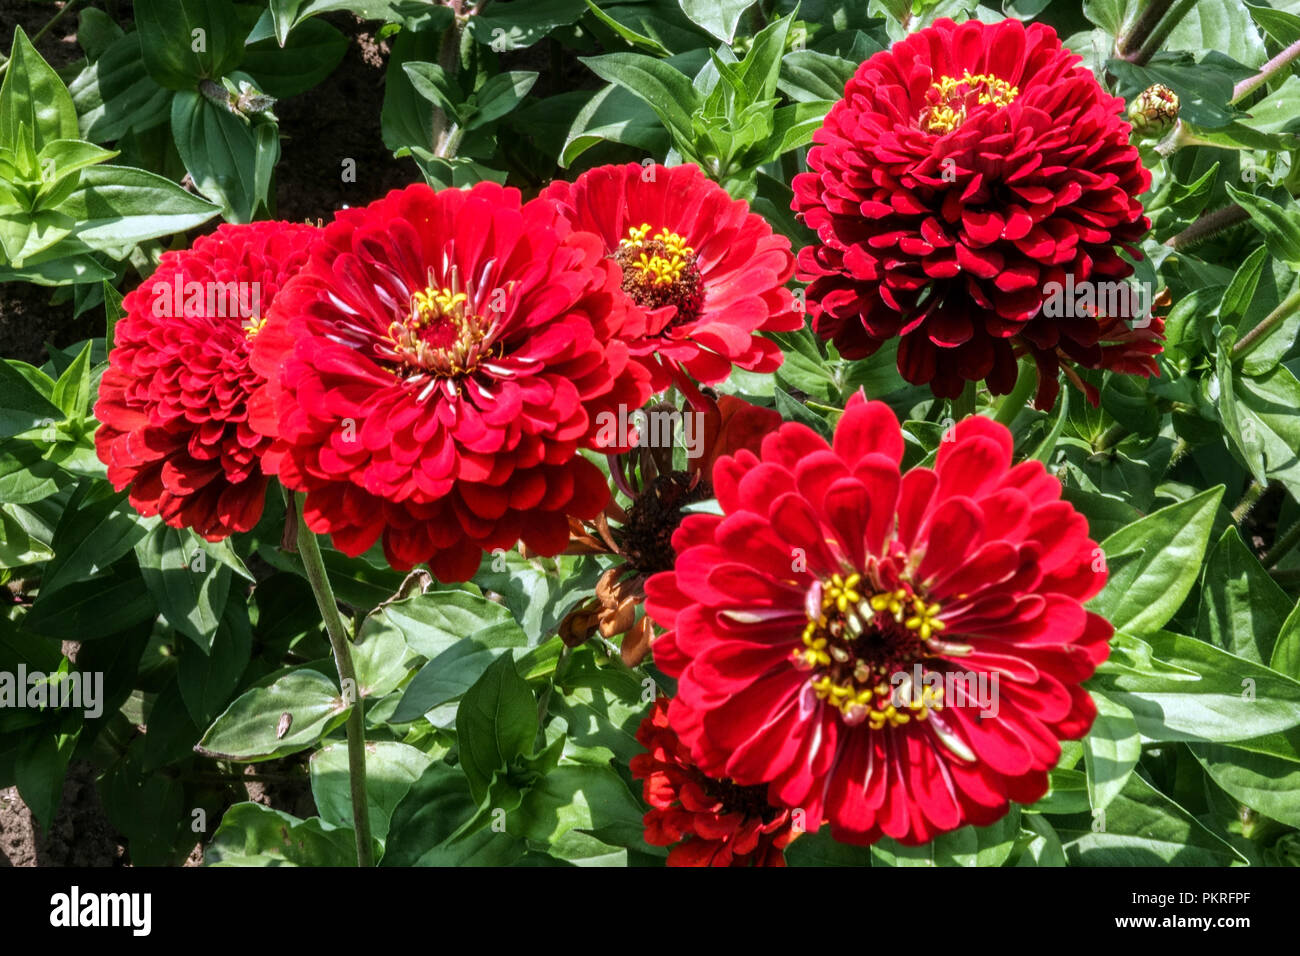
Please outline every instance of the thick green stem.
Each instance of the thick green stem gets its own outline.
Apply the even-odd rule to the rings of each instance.
[[[958,422],[974,413],[976,405],[976,383],[972,381],[966,381],[962,391],[956,398],[951,401],[951,411],[954,422]]]
[[[1012,391],[1001,399],[993,419],[1009,428],[1024,408],[1037,383],[1037,366],[1030,358],[1021,361],[1017,380]]]
[[[364,711],[346,630],[337,606],[327,575],[316,536],[307,526],[303,517],[303,494],[293,494],[297,523],[297,546],[307,577],[317,601],[332,649],[345,702],[351,704],[347,725],[350,786],[358,865],[365,867],[374,866],[366,786]]]
[[[1118,423],[1108,428],[1100,437],[1094,447],[1095,453],[1103,453],[1108,451],[1129,435],[1128,430]]]
[[[435,156],[442,158],[453,157],[464,134],[457,124],[453,123],[443,110],[435,106],[432,123],[432,149]],[[466,16],[461,15],[457,9],[453,9],[454,20],[443,36],[438,53],[438,63],[448,76],[454,75],[459,67],[462,35],[468,20]]]
[[[1294,312],[1300,308],[1300,289],[1281,303],[1234,345],[1231,351],[1231,357],[1234,361],[1242,359],[1253,351],[1279,326]]]
[[[1124,57],[1129,62],[1139,65],[1145,65],[1160,48],[1173,30],[1196,4],[1199,0],[1177,0],[1144,40],[1136,51]]]
[[[1117,40],[1116,51],[1120,57],[1127,58],[1138,51],[1172,4],[1173,0],[1150,0],[1128,31]]]
[[[1300,521],[1297,521],[1284,535],[1276,540],[1274,544],[1262,558],[1261,562],[1265,568],[1272,568],[1282,560],[1300,541]]]

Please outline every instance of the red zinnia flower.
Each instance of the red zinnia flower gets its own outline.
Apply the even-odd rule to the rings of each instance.
[[[636,738],[649,752],[632,757],[630,768],[633,778],[643,780],[643,796],[652,808],[644,817],[646,843],[658,846],[673,846],[667,860],[667,866],[786,866],[782,850],[795,837],[790,811],[769,805],[763,787],[745,787],[706,776],[693,762],[689,752],[669,725],[667,698],[659,697],[639,727]]]
[[[706,177],[697,165],[645,166],[633,163],[589,170],[572,183],[555,181],[538,198],[555,204],[574,227],[596,233],[604,242],[604,252],[622,267],[622,288],[638,306],[639,329],[629,324],[623,336],[654,377],[654,391],[666,388],[681,367],[698,381],[709,384],[725,379],[734,365],[761,373],[778,369],[783,357],[777,345],[755,333],[802,329],[803,319],[786,284],[795,270],[788,239],[774,234],[767,222]]]
[[[974,19],[960,26],[945,18],[866,60],[846,86],[844,98],[831,108],[807,158],[811,172],[794,177],[794,209],[817,234],[818,242],[799,251],[799,278],[809,282],[808,301],[816,329],[850,359],[868,355],[899,335],[898,370],[912,384],[929,384],[939,397],[955,397],[965,382],[986,379],[994,394],[1009,393],[1016,379],[1015,351],[1028,350],[1048,374],[1040,376],[1039,407],[1049,407],[1058,389],[1056,371],[1061,357],[1095,369],[1107,364],[1096,321],[1087,317],[1048,319],[1040,311],[1054,284],[1118,282],[1134,271],[1114,247],[1139,255],[1133,245],[1150,227],[1137,197],[1149,188],[1150,176],[1129,140],[1130,126],[1122,117],[1124,100],[1108,95],[1048,26],[1009,20],[989,26]]]
[[[904,447],[900,427],[887,405],[852,397],[829,446],[808,427],[788,423],[764,440],[760,457],[744,452],[716,463],[712,483],[723,515],[688,515],[674,538],[676,568],[647,582],[647,613],[669,630],[651,645],[657,664],[679,684],[668,715],[702,772],[744,785],[768,784],[772,803],[804,810],[810,825],[829,819],[834,839],[867,844],[884,834],[913,845],[965,824],[986,825],[1006,813],[1009,800],[1031,804],[1045,793],[1061,740],[1083,737],[1096,715],[1093,701],[1080,685],[1107,656],[1111,625],[1082,606],[1106,581],[1084,518],[1060,498],[1061,484],[1034,460],[1011,466],[1012,441],[1006,428],[982,417],[964,419],[939,449],[935,466],[898,473]]]
[[[593,518],[609,498],[605,477],[578,449],[597,447],[595,416],[620,404],[636,409],[649,396],[648,379],[619,340],[625,309],[618,267],[605,259],[597,237],[571,229],[549,203],[520,204],[519,191],[484,182],[467,191],[414,185],[360,209],[344,210],[328,225],[308,264],[280,296],[254,351],[253,365],[271,381],[253,401],[253,425],[278,439],[265,461],[289,488],[307,492],[304,515],[311,530],[331,533],[336,546],[351,556],[363,552],[382,535],[386,557],[399,570],[427,560],[442,581],[466,580],[476,572],[483,550],[510,547],[520,538],[536,553],[551,555],[564,550],[570,533],[566,515]]]
[[[154,274],[124,298],[125,314],[115,326],[115,344],[101,382],[95,413],[101,424],[96,433],[96,448],[115,489],[131,485],[130,502],[142,515],[160,515],[170,527],[189,526],[210,541],[253,528],[261,514],[267,481],[258,464],[270,441],[249,428],[246,401],[261,381],[248,365],[251,346],[280,287],[305,261],[319,230],[306,224],[260,222],[244,225],[222,225],[187,250],[164,253]]]

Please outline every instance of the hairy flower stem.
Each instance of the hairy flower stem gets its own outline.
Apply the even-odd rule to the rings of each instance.
[[[332,649],[345,701],[351,703],[347,724],[347,736],[351,798],[358,865],[365,867],[374,866],[366,787],[364,712],[346,631],[329,582],[316,535],[308,529],[303,518],[304,494],[293,494],[293,501],[297,522],[297,544],[300,557],[323,619]]]
[[[1230,514],[1234,524],[1240,525],[1255,507],[1266,490],[1266,486],[1252,480],[1250,485]]]
[[[1271,569],[1298,544],[1300,544],[1300,521],[1297,521],[1284,535],[1277,539],[1273,545],[1261,558],[1261,562],[1265,568]]]
[[[1298,57],[1300,57],[1300,39],[1282,51],[1262,67],[1259,73],[1236,84],[1230,103],[1235,103],[1266,83]]]
[[[1018,376],[1012,391],[1000,399],[993,420],[1009,428],[1024,408],[1037,383],[1037,370],[1034,362],[1028,358],[1021,360]]]
[[[1201,242],[1205,241],[1226,230],[1247,221],[1249,216],[1244,208],[1234,203],[1220,208],[1211,213],[1203,215],[1179,233],[1166,240],[1164,244],[1176,250],[1185,250]]]
[[[1244,358],[1252,352],[1280,325],[1294,312],[1300,308],[1300,289],[1282,302],[1234,345],[1231,351],[1231,357],[1234,361]]]

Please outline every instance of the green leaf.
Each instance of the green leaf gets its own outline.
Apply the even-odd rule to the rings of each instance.
[[[1286,47],[1300,39],[1300,17],[1296,13],[1261,5],[1257,5],[1247,2],[1245,5],[1255,23],[1282,47]]]
[[[61,801],[66,771],[80,733],[35,733],[28,736],[20,746],[15,766],[15,778],[20,796],[29,809],[43,833],[48,832]]]
[[[393,812],[431,762],[431,758],[413,746],[393,741],[371,741],[366,744],[365,767],[365,782],[372,835],[382,845],[387,837]],[[348,747],[344,741],[325,745],[313,754],[310,761],[310,770],[312,794],[323,822],[336,827],[350,827],[353,819]]]
[[[47,142],[38,155],[43,173],[49,183],[54,183],[85,167],[104,162],[118,155],[117,151],[103,149],[89,142],[73,140],[54,140]],[[57,205],[53,198],[42,198],[41,205]]]
[[[464,127],[467,131],[480,128],[511,112],[524,99],[539,77],[536,72],[514,71],[498,74],[492,77],[478,90],[473,99],[475,110]]]
[[[1253,377],[1233,373],[1230,361],[1222,357],[1218,364],[1220,379],[1229,389],[1221,387],[1220,406],[1226,430],[1252,472],[1259,472],[1256,478],[1273,479],[1285,485],[1294,497],[1300,494],[1300,420],[1295,412],[1300,406],[1300,381],[1282,364],[1261,376]]]
[[[1296,606],[1284,623],[1274,646],[1269,664],[1270,668],[1300,681],[1300,605]]]
[[[918,846],[904,846],[887,837],[872,846],[873,864],[893,867],[934,866],[1001,866],[1010,856],[1019,832],[1020,809],[1013,805],[1009,813],[996,823],[983,827],[964,826],[957,830],[941,834],[928,843]]]
[[[415,89],[404,67],[407,62],[430,62],[437,59],[439,52],[439,37],[429,32],[412,33],[403,30],[394,40],[385,76],[385,91],[381,114],[381,126],[384,144],[390,149],[395,150],[406,147],[431,145],[433,139],[432,126],[433,115]]]
[[[1292,603],[1246,545],[1236,528],[1229,526],[1205,564],[1196,636],[1239,657],[1261,664],[1268,662],[1276,638],[1292,607]]]
[[[158,519],[143,519],[128,505],[126,493],[114,493],[103,484],[96,485],[86,481],[69,501],[58,522],[52,542],[56,555],[46,568],[42,581],[41,598],[51,596],[62,587],[97,574],[126,554],[147,534]]]
[[[293,30],[283,47],[272,37],[246,46],[241,69],[253,77],[259,90],[280,100],[307,92],[332,74],[346,54],[349,39],[336,28],[323,20],[309,20]]]
[[[47,424],[52,424],[61,420],[65,417],[59,407],[40,394],[23,375],[16,370],[9,360],[0,360],[0,438],[10,437]]]
[[[122,304],[124,297],[106,279],[103,283],[103,296],[106,320],[105,343],[106,350],[111,351],[115,343],[115,328],[118,321],[126,314]]]
[[[211,757],[242,762],[261,761],[306,749],[345,721],[349,709],[333,682],[318,671],[306,667],[289,672],[267,686],[250,689],[234,701],[208,729],[196,750]]]
[[[33,632],[61,640],[84,641],[122,633],[157,616],[156,607],[133,561],[116,563],[106,574],[100,574],[88,580],[63,586],[56,592],[43,589],[24,619],[24,625]]]
[[[105,12],[93,7],[80,10],[77,34],[78,43],[86,54],[87,59],[92,63],[98,59],[112,43],[124,35],[123,29]]]
[[[189,714],[198,727],[207,727],[223,709],[238,686],[251,657],[252,636],[247,607],[242,600],[227,602],[218,631],[208,654],[204,654],[201,647],[185,647],[180,655],[178,681],[180,693]]]
[[[1295,269],[1300,269],[1300,211],[1293,202],[1283,207],[1265,197],[1236,189],[1230,184],[1225,183],[1225,188],[1230,198],[1246,211],[1257,228],[1263,233],[1266,245],[1271,253]]]
[[[356,643],[352,644],[352,655],[357,677],[359,698],[382,697],[392,692],[406,677],[415,658],[400,629],[383,618],[373,613],[364,620]]]
[[[1099,816],[1091,820],[1091,827],[1105,827],[1098,831],[1081,827],[1057,826],[1070,866],[1141,866],[1164,865],[1193,866],[1225,866],[1238,861],[1237,854],[1183,808],[1155,789],[1139,775],[1132,774],[1122,791]]]
[[[227,810],[219,827],[204,852],[204,864],[211,866],[306,866],[323,867],[356,866],[355,838],[352,829],[335,828],[314,817],[306,820],[254,803],[239,803]]]
[[[250,222],[259,206],[266,203],[268,198],[265,188],[259,189],[258,177],[259,143],[257,133],[250,124],[196,92],[181,92],[173,98],[171,117],[173,133],[179,154],[199,191],[222,205],[223,214],[229,222]],[[272,144],[274,156],[278,158],[278,137]]]
[[[800,102],[823,100],[834,101],[842,97],[847,83],[856,71],[858,64],[830,54],[807,50],[798,50],[784,55],[781,60],[778,88],[793,100]]]
[[[1255,68],[1262,66],[1267,57],[1266,49],[1245,5],[1239,0],[1196,0],[1170,33],[1162,48],[1166,50],[1217,50],[1247,66]]]
[[[386,619],[401,631],[411,649],[431,660],[466,638],[478,639],[491,646],[524,646],[526,639],[519,634],[519,627],[508,609],[479,595],[460,589],[432,591],[389,603],[378,609],[375,614],[376,621]]]
[[[706,30],[713,36],[727,44],[733,41],[741,17],[745,11],[754,4],[755,0],[679,0],[682,11],[689,19]]]
[[[509,629],[488,630],[477,636],[465,637],[426,663],[409,683],[391,719],[395,724],[416,720],[433,709],[462,697],[483,675],[491,665],[511,648],[525,645],[523,632],[516,625]]]
[[[1091,690],[1130,710],[1142,736],[1154,741],[1230,742],[1251,740],[1291,729],[1300,723],[1300,683],[1278,672],[1233,655],[1197,639],[1161,631],[1141,639],[1118,633],[1112,641],[1112,655],[1086,684]]]
[[[571,656],[569,665],[560,677],[549,702],[548,712],[551,718],[547,734],[563,732],[565,740],[565,757],[570,760],[605,765],[614,759],[623,765],[645,750],[635,737],[653,694],[653,682],[629,670],[598,667],[589,651],[578,651]]]
[[[1101,695],[1093,695],[1098,713],[1094,724],[1084,742],[1084,755],[1086,764],[1089,801],[1093,809],[1105,809],[1123,789],[1142,753],[1140,735],[1132,714],[1125,707]]]
[[[219,80],[238,66],[243,54],[243,36],[239,30],[235,5],[229,0],[135,0],[134,11],[145,65],[153,79],[162,86],[176,91],[194,91],[201,79]]]
[[[1101,544],[1110,571],[1105,589],[1088,603],[1088,607],[1109,620],[1116,629],[1138,636],[1158,630],[1174,615],[1194,585],[1224,488],[1220,486],[1202,492],[1188,499],[1163,508],[1106,538]]]
[[[615,53],[580,59],[601,79],[626,89],[646,102],[669,131],[677,148],[687,155],[695,138],[691,114],[701,107],[701,97],[688,77],[666,62],[636,53]]]
[[[54,386],[51,397],[67,418],[83,417],[88,413],[91,394],[91,374],[90,363],[91,343],[87,342],[71,365],[62,374]]]
[[[558,766],[530,789],[519,808],[507,817],[507,827],[510,832],[544,847],[554,844],[571,831],[582,831],[604,842],[656,854],[664,852],[644,843],[644,810],[621,777],[612,768],[586,765]]]
[[[1289,826],[1300,827],[1300,800],[1295,799],[1300,790],[1300,762],[1270,755],[1257,753],[1222,744],[1193,744],[1190,749],[1212,779],[1232,797],[1262,814]],[[1299,739],[1300,734],[1292,734]]]
[[[209,220],[220,212],[219,208],[189,193],[166,178],[136,168],[101,165],[83,169],[77,189],[58,206],[57,213],[74,221],[74,238],[94,249],[112,250],[131,246],[145,240],[187,231]]]
[[[194,642],[206,653],[210,652],[230,592],[231,570],[223,564],[209,566],[197,535],[188,528],[177,529],[159,523],[136,547],[141,573],[166,622]]]
[[[474,799],[479,802],[487,795],[489,786],[498,771],[506,770],[515,758],[532,753],[538,727],[537,705],[531,690],[518,674],[512,656],[508,653],[498,658],[465,694],[457,711],[457,732],[462,765]]]
[[[625,88],[612,84],[599,91],[584,105],[574,120],[560,154],[561,168],[567,168],[584,152],[603,140],[634,147],[653,155],[662,155],[669,147],[669,138],[657,115],[644,100]]]
[[[158,84],[149,74],[142,57],[140,33],[132,32],[113,42],[103,55],[82,70],[71,82],[69,90],[78,115],[81,135],[97,142],[118,141],[131,130],[144,131],[167,121],[172,92]]]
[[[800,834],[786,847],[785,854],[787,865],[793,867],[867,867],[872,865],[872,856],[869,848],[850,845],[834,841],[830,835],[830,827],[826,826],[815,833]]]
[[[78,138],[77,113],[65,84],[34,48],[21,27],[16,25],[3,83],[0,87],[0,148],[15,150],[19,148],[20,129],[25,127],[31,137],[32,149],[40,151],[46,143],[56,140]]]
[[[503,53],[530,47],[559,27],[574,23],[587,10],[585,0],[513,0],[513,2],[495,2],[469,19],[470,32],[476,41],[490,47],[494,52]]]
[[[616,34],[630,45],[640,48],[654,55],[661,56],[668,56],[670,51],[657,40],[639,32],[611,16],[591,0],[585,0],[590,13],[606,26],[613,30]]]
[[[458,770],[439,760],[427,767],[392,813],[386,851],[381,863],[386,866],[438,865],[509,865],[524,852],[523,844],[493,821],[493,825],[467,835],[458,835],[477,814],[481,806],[471,796],[467,778]]]
[[[1237,270],[1232,280],[1224,291],[1219,307],[1219,319],[1225,325],[1237,326],[1246,313],[1259,282],[1268,254],[1268,250],[1261,246],[1252,252]]]
[[[457,123],[463,123],[465,107],[459,89],[443,67],[436,63],[417,61],[401,62],[401,67],[415,92],[443,111],[447,117]]]
[[[1025,844],[1015,865],[1019,867],[1029,866],[1046,867],[1066,867],[1067,861],[1059,837],[1051,823],[1041,814],[1029,814],[1022,817],[1022,829],[1019,843]]]

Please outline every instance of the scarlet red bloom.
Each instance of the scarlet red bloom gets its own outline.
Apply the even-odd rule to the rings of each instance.
[[[666,864],[670,866],[785,866],[782,850],[794,837],[790,811],[769,805],[762,787],[743,787],[707,776],[692,762],[691,756],[669,725],[667,698],[658,698],[637,731],[637,739],[649,752],[632,757],[630,768],[634,778],[643,780],[643,796],[652,808],[644,817],[647,844],[672,847]]]
[[[771,803],[804,810],[809,821],[829,820],[836,840],[869,844],[884,834],[912,845],[966,824],[987,825],[1006,813],[1010,801],[1032,803],[1044,794],[1063,739],[1082,738],[1096,716],[1093,701],[1080,685],[1107,655],[1111,626],[1082,605],[1105,585],[1085,519],[1060,497],[1061,485],[1035,460],[1011,466],[1012,442],[1007,429],[985,418],[967,418],[940,447],[934,468],[899,473],[904,439],[890,408],[857,395],[849,402],[831,446],[803,425],[787,424],[764,440],[760,457],[745,451],[716,463],[712,483],[723,515],[690,514],[674,536],[675,568],[648,581],[646,611],[668,631],[651,645],[656,663],[679,683],[668,716],[701,771],[745,786],[767,783]]]
[[[520,538],[537,554],[557,555],[569,542],[568,516],[594,518],[609,498],[605,477],[578,449],[597,447],[595,417],[621,404],[638,408],[649,395],[648,379],[619,340],[626,309],[618,266],[606,260],[597,237],[574,230],[546,203],[521,204],[518,191],[486,183],[467,191],[410,186],[366,207],[337,213],[303,271],[284,289],[254,350],[253,365],[271,381],[254,402],[253,425],[278,439],[265,461],[287,486],[307,493],[304,515],[311,530],[330,533],[342,552],[359,555],[381,537],[388,562],[401,570],[427,560],[442,581],[465,580],[476,573],[483,551],[513,546]]]
[[[783,355],[775,343],[757,336],[762,331],[791,331],[802,327],[803,319],[785,285],[795,269],[788,239],[774,234],[767,222],[706,177],[696,165],[644,167],[635,163],[591,169],[572,183],[555,181],[538,198],[555,204],[574,226],[600,235],[606,252],[622,269],[622,288],[636,304],[639,328],[629,322],[624,334],[634,353],[653,375],[655,392],[668,387],[675,369],[682,368],[697,380],[707,384],[725,379],[733,366],[768,373],[780,366]]]
[[[794,210],[817,233],[818,243],[801,250],[798,263],[816,330],[849,358],[868,356],[897,335],[899,372],[913,384],[929,384],[940,397],[955,397],[966,382],[986,379],[995,395],[1011,391],[1016,378],[1015,350],[1032,352],[1040,369],[1039,406],[1050,407],[1059,387],[1056,373],[1062,358],[1090,368],[1109,367],[1095,318],[1045,318],[1041,309],[1054,284],[1117,282],[1133,272],[1114,247],[1139,255],[1133,245],[1150,227],[1137,197],[1149,188],[1150,178],[1130,140],[1122,99],[1108,95],[1049,27],[1009,20],[990,26],[973,19],[959,26],[945,18],[864,61],[814,137],[808,160],[811,172],[794,177]]]
[[[276,221],[243,225],[223,225],[185,251],[164,253],[153,276],[124,298],[125,314],[114,328],[115,345],[101,383],[95,413],[101,423],[95,435],[97,453],[107,466],[108,479],[119,490],[131,484],[130,502],[144,516],[160,515],[170,527],[189,526],[210,541],[253,528],[261,514],[266,484],[258,460],[271,442],[248,427],[247,400],[261,381],[248,365],[251,345],[278,290],[306,260],[318,228]]]

